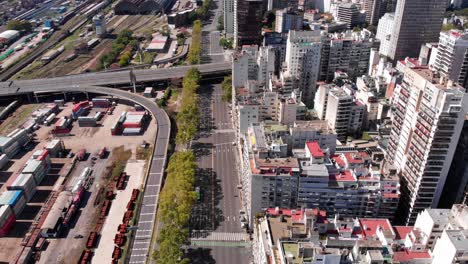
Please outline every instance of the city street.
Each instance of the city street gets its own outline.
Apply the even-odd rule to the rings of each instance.
[[[241,204],[237,187],[239,183],[237,169],[237,146],[233,144],[235,140],[235,135],[231,120],[227,103],[223,102],[221,98],[221,84],[212,85],[208,84],[200,86],[200,96],[201,126],[199,139],[192,145],[197,155],[199,168],[196,184],[200,189],[200,197],[195,206],[190,224],[192,245],[190,255],[195,254],[197,260],[202,255],[206,255],[209,251],[210,258],[201,258],[206,261],[193,263],[211,263],[209,259],[213,258],[216,263],[250,263],[250,248],[249,237],[241,226]]]
[[[221,32],[217,30],[218,18],[222,15],[223,5],[223,0],[214,1],[214,0],[212,6],[210,19],[204,23],[202,35],[202,46],[203,48],[202,63],[207,63],[222,62],[225,60],[224,53],[224,49],[219,45],[219,41],[221,37]]]

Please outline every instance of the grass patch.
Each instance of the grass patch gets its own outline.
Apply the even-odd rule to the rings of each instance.
[[[368,132],[363,132],[361,139],[364,140],[371,140],[372,138],[369,134]]]
[[[125,150],[124,146],[120,146],[118,147],[113,149],[111,158],[112,158],[114,166],[113,165],[111,176],[112,174],[112,179],[113,178],[120,175],[124,170],[127,162],[130,158],[132,154],[131,150]]]
[[[180,92],[179,89],[172,89],[171,96],[169,99],[169,104],[173,104],[177,102],[179,95]]]
[[[151,147],[144,148],[140,146],[138,146],[136,150],[136,158],[139,160],[147,160],[151,157],[153,148]]]
[[[40,105],[30,104],[28,105],[23,105],[8,119],[0,126],[0,134],[6,135],[7,134],[11,132],[24,122],[32,113],[33,112],[38,109]]]

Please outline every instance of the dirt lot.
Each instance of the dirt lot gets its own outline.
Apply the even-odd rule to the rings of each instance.
[[[155,120],[151,120],[150,124],[144,134],[140,136],[111,136],[110,128],[117,120],[122,112],[132,107],[118,104],[113,115],[104,115],[98,127],[79,127],[77,122],[74,121],[70,136],[61,137],[67,149],[74,153],[83,148],[89,153],[87,160],[79,162],[70,177],[77,177],[85,167],[92,166],[94,182],[85,195],[84,201],[70,229],[64,232],[59,239],[49,239],[49,244],[41,254],[40,263],[76,263],[83,248],[87,235],[92,227],[91,223],[95,217],[97,208],[94,204],[97,191],[106,181],[103,176],[109,168],[110,162],[108,157],[104,159],[98,159],[92,164],[92,159],[104,146],[110,151],[114,148],[121,146],[132,151],[131,161],[136,159],[137,148],[143,140],[153,142],[156,131],[156,125]],[[0,238],[0,262],[11,262],[19,249],[21,240],[45,201],[52,190],[65,181],[63,177],[70,167],[71,159],[65,158],[61,159],[53,159],[53,166],[31,201],[26,207],[22,215],[18,218],[18,222],[7,237]],[[46,142],[53,137],[50,133],[52,126],[42,126],[36,132],[35,142],[30,151],[19,153],[7,168],[0,172],[0,182],[5,182],[13,173],[21,170],[27,160],[36,149],[42,149]],[[72,103],[67,103],[56,118],[71,114]],[[79,234],[86,238],[78,239],[73,237]],[[69,262],[70,258],[74,260]]]

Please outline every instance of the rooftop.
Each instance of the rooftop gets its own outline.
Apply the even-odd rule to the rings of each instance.
[[[396,238],[397,239],[401,240],[405,239],[408,234],[411,233],[414,227],[410,226],[393,226],[394,232],[395,230]]]
[[[376,236],[377,231],[380,227],[381,228],[385,231],[393,231],[393,229],[388,219],[375,219],[367,218],[369,219],[361,218],[359,221],[361,225],[363,233],[365,237],[372,237]]]
[[[313,141],[315,142],[307,142],[306,145],[309,151],[314,158],[323,158],[325,157],[325,153],[321,150],[320,146],[317,142]]]
[[[421,259],[431,259],[431,258],[430,254],[426,251],[421,252],[407,251],[400,251],[398,252],[394,252],[394,256],[393,259],[397,261],[404,262],[408,262],[412,260]]]

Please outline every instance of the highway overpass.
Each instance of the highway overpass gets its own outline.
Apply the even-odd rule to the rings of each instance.
[[[167,153],[169,142],[171,126],[170,120],[165,111],[159,108],[152,100],[137,94],[132,93],[122,90],[104,87],[91,86],[69,85],[55,85],[47,87],[43,86],[36,87],[32,84],[19,87],[7,87],[4,89],[0,89],[0,96],[7,96],[24,95],[32,93],[59,92],[76,92],[91,93],[109,95],[127,100],[141,105],[147,109],[155,119],[158,127],[155,139],[153,153],[147,177],[146,176],[145,188],[141,195],[143,195],[137,224],[138,228],[135,234],[130,253],[130,263],[145,263],[148,257],[151,256],[150,245],[158,203],[165,168],[167,159]]]
[[[126,71],[90,73],[64,76],[60,77],[39,79],[24,80],[0,82],[0,90],[12,89],[21,93],[23,89],[30,90],[42,91],[61,87],[92,86],[119,85],[127,84],[131,83],[129,70]],[[145,82],[169,80],[175,78],[180,78],[184,76],[188,69],[194,67],[198,68],[202,75],[228,74],[231,73],[231,63],[224,62],[222,63],[216,63],[188,66],[183,66],[171,68],[134,70],[133,72],[136,78],[136,82]]]

